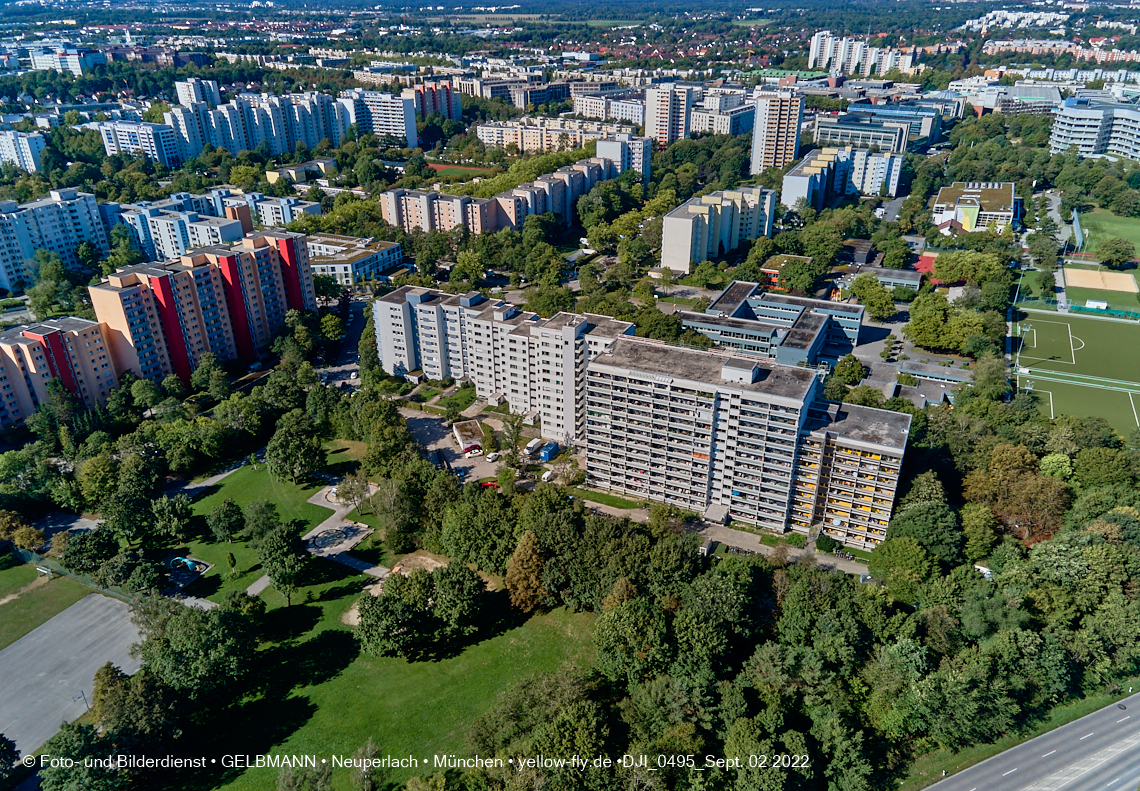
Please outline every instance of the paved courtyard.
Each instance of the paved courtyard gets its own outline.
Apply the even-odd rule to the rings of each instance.
[[[131,675],[139,668],[139,661],[129,657],[130,646],[141,639],[130,619],[129,606],[124,602],[98,594],[90,594],[0,652],[0,723],[0,732],[13,739],[23,754],[30,754],[55,734],[62,722],[74,720],[86,711],[80,692],[91,702],[94,673],[109,660]]]

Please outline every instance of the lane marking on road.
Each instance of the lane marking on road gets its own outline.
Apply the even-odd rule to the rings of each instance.
[[[1106,787],[1109,787],[1118,782],[1120,778],[1118,777],[1106,784]]]
[[[1083,740],[1088,738],[1092,736],[1096,732],[1089,732],[1091,733],[1084,735],[1086,736],[1081,736],[1079,740]]]
[[[1047,757],[1057,752],[1057,750],[1052,750],[1041,757]]]
[[[1064,786],[1115,758],[1136,748],[1140,743],[1140,734],[1124,739],[1089,756],[1049,776],[1026,787],[1021,791],[1056,791]]]
[[[1126,720],[1130,719],[1130,715],[1128,715],[1123,718],[1119,720],[1116,721],[1117,723],[1118,724]]]
[[[1008,771],[1002,774],[1003,777],[1013,773],[1013,772],[1017,771],[1017,770],[1016,766],[1015,768]]]

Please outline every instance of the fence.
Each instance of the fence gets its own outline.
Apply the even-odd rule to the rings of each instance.
[[[17,548],[13,546],[11,550],[16,557],[20,558],[23,562],[49,571],[53,574],[68,577],[80,583],[97,591],[129,603],[134,602],[138,595],[117,586],[104,587],[93,580],[90,576],[72,571],[64,567],[56,560],[31,551]]]
[[[1111,309],[1106,309],[1090,308],[1070,303],[1068,311],[1072,312],[1131,319],[1140,320],[1140,312],[1126,311]]]

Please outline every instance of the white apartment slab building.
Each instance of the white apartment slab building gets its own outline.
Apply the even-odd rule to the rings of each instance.
[[[340,92],[338,102],[348,110],[348,123],[356,125],[358,133],[371,132],[379,137],[390,136],[401,139],[407,148],[415,148],[418,144],[416,125],[416,99],[414,93],[397,96],[381,92],[356,89]]]
[[[495,404],[508,402],[512,413],[540,418],[542,436],[567,444],[582,440],[585,428],[584,391],[587,362],[611,346],[617,337],[634,333],[634,325],[604,316],[559,313],[547,320],[501,300],[487,299],[477,292],[454,296],[440,290],[408,286],[391,292],[373,302],[373,318],[381,364],[385,371],[396,376],[420,370],[427,379],[466,378],[474,382],[477,394]]]
[[[28,267],[38,249],[45,249],[58,254],[67,266],[79,264],[76,252],[79,245],[88,241],[105,256],[110,250],[107,234],[94,195],[68,188],[50,191],[48,198],[21,204],[11,201],[0,201],[0,287],[10,290],[18,283],[28,283]]]
[[[738,247],[744,241],[772,235],[776,202],[776,191],[755,187],[749,187],[738,190],[719,191],[709,195],[694,197],[666,215],[663,222],[662,265],[678,273],[689,273],[700,262],[719,257]]]
[[[36,172],[40,166],[40,154],[47,144],[43,135],[39,133],[28,133],[6,130],[0,132],[0,162],[6,162],[29,173]]]
[[[402,246],[398,243],[381,240],[331,234],[314,234],[307,237],[310,266],[313,274],[334,277],[341,285],[351,285],[355,283],[373,279],[385,272],[395,268],[403,262]]]
[[[775,531],[807,534],[814,525],[847,545],[871,549],[885,538],[911,422],[910,415],[851,405],[820,403],[821,381],[815,371],[724,353],[677,348],[643,339],[620,337],[586,366],[586,473],[591,486],[696,511],[715,521],[739,521]]]
[[[782,205],[793,209],[801,198],[812,208],[822,209],[829,199],[837,195],[860,194],[870,196],[882,195],[894,197],[897,193],[903,162],[902,154],[886,153],[872,153],[868,149],[847,147],[841,148],[825,148],[814,150],[784,176],[780,195]]]
[[[149,159],[169,168],[177,168],[184,159],[184,152],[174,128],[170,125],[128,121],[104,121],[96,125],[101,136],[108,156],[119,154],[131,155],[142,154]]]
[[[646,90],[644,134],[654,140],[660,149],[689,136],[693,107],[698,97],[698,91],[690,86],[681,86],[673,84],[663,84]]]

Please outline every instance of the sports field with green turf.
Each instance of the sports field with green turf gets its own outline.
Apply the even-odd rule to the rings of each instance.
[[[1080,215],[1080,224],[1086,235],[1086,242],[1081,252],[1095,254],[1095,250],[1100,241],[1113,237],[1119,237],[1132,242],[1140,251],[1140,218],[1131,218],[1118,216],[1107,210],[1099,208]]]
[[[1033,391],[1038,397],[1039,408],[1052,417],[1063,414],[1105,417],[1119,433],[1126,434],[1140,424],[1140,324],[1071,315],[1032,313],[1018,323],[1015,341],[1015,374],[1019,389]]]

